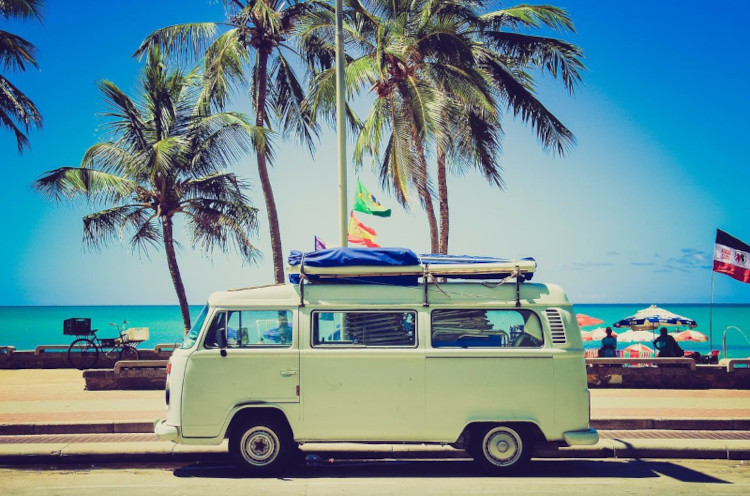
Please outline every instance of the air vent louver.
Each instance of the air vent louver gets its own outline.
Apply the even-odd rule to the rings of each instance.
[[[547,309],[545,312],[549,326],[553,343],[558,344],[566,344],[566,338],[565,329],[561,315],[559,311],[554,309]]]

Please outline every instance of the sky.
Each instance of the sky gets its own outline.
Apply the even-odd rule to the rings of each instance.
[[[538,76],[539,97],[577,137],[577,146],[562,159],[542,151],[531,128],[505,115],[502,163],[505,191],[489,185],[476,173],[450,177],[451,253],[508,257],[533,256],[539,264],[535,280],[560,284],[574,303],[709,303],[712,294],[715,303],[750,303],[750,286],[717,273],[712,279],[711,262],[717,227],[750,244],[748,197],[749,161],[747,151],[750,75],[747,52],[749,1],[727,0],[719,10],[706,10],[706,2],[562,0],[548,2],[568,10],[578,31],[563,37],[584,48],[587,71],[572,97],[550,76]],[[48,1],[42,22],[6,22],[0,27],[30,40],[37,46],[39,70],[7,75],[42,110],[44,128],[30,133],[31,148],[19,156],[12,133],[0,128],[3,179],[0,183],[0,229],[5,239],[0,245],[0,305],[108,305],[177,303],[163,251],[152,250],[146,258],[130,252],[126,239],[95,253],[83,249],[81,217],[94,209],[84,204],[58,204],[34,192],[30,184],[44,172],[62,166],[77,166],[86,148],[102,139],[104,103],[95,84],[108,78],[132,95],[142,63],[130,57],[144,37],[159,27],[186,22],[223,20],[222,2],[207,0],[77,0],[69,2]],[[314,235],[333,242],[338,238],[338,180],[335,130],[324,130],[314,157],[294,142],[277,139],[277,156],[271,177],[278,204],[284,254],[293,249],[312,250]],[[216,253],[206,258],[183,237],[178,257],[190,303],[201,304],[212,291],[272,283],[270,245],[255,161],[250,155],[229,168],[251,182],[250,198],[261,211],[261,226],[255,243],[265,256],[258,265],[243,265],[235,254]],[[360,220],[378,231],[380,245],[408,247],[421,254],[430,250],[427,221],[418,204],[406,212],[384,191],[369,166],[357,171],[350,166],[347,183],[352,196],[357,177],[394,213],[390,219],[358,215]],[[246,94],[234,97],[232,110],[251,113]]]

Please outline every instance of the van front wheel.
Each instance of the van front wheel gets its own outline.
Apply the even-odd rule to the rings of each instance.
[[[509,474],[518,472],[526,466],[530,458],[531,450],[529,439],[522,429],[505,425],[494,425],[488,428],[481,429],[473,436],[471,454],[480,465],[489,472],[497,474]]]
[[[254,419],[246,421],[233,430],[229,444],[229,450],[235,464],[238,468],[255,475],[265,475],[279,472],[287,463],[292,450],[291,434],[285,426],[274,419],[268,418],[264,419]]]

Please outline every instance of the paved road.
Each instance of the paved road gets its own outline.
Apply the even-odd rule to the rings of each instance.
[[[739,461],[675,460],[548,460],[531,462],[533,473],[520,477],[486,477],[476,472],[473,463],[443,459],[443,461],[388,461],[357,463],[327,463],[297,467],[283,478],[252,479],[243,477],[229,466],[213,463],[166,466],[113,466],[0,468],[0,492],[4,495],[71,495],[80,496],[105,494],[109,496],[126,495],[203,494],[211,493],[226,496],[235,494],[314,495],[344,494],[348,496],[373,495],[420,495],[569,494],[646,494],[713,495],[750,493],[750,464]]]

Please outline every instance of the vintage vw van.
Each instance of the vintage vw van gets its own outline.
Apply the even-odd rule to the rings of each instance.
[[[184,342],[170,358],[166,390],[167,416],[154,425],[159,438],[187,444],[219,444],[228,437],[230,453],[237,464],[255,473],[278,472],[295,456],[299,442],[437,443],[465,448],[480,464],[494,473],[511,472],[526,464],[536,443],[596,444],[599,434],[589,426],[589,401],[581,337],[571,304],[559,286],[529,282],[537,264],[532,260],[467,259],[419,257],[408,250],[347,248],[313,252],[291,258],[293,283],[213,293]]]

